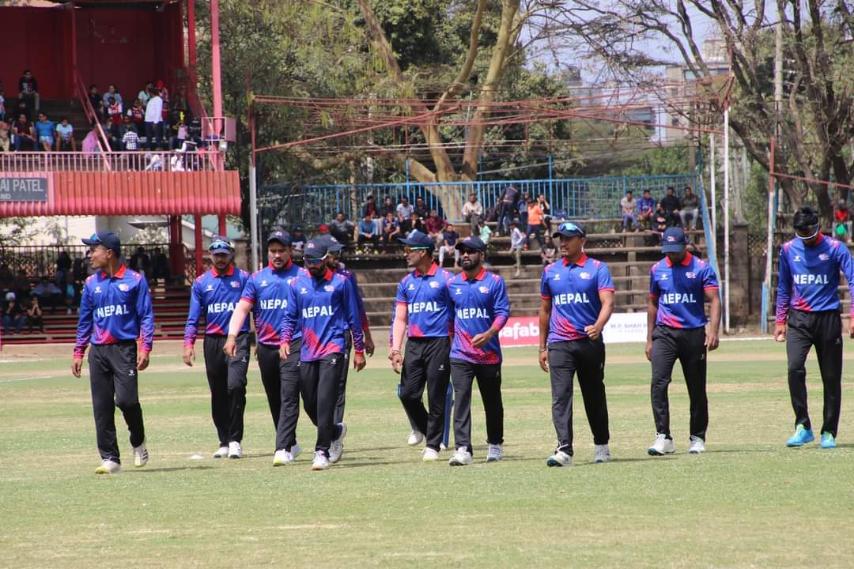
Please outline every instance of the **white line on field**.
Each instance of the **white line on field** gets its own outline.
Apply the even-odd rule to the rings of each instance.
[[[46,379],[61,377],[58,375],[43,375],[41,376],[32,376],[23,378],[19,378],[7,379],[0,380],[0,384],[7,383],[27,381]]]

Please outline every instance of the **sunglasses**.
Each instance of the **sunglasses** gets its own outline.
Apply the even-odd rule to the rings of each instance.
[[[480,250],[465,248],[461,248],[460,251],[461,255],[469,255],[477,253],[481,253],[481,251]]]
[[[584,231],[580,227],[575,224],[571,222],[564,222],[559,226],[558,230],[561,232],[574,232],[581,236],[584,236]]]
[[[100,237],[99,237],[97,233],[94,233],[88,240],[93,242],[93,246],[101,243]]]
[[[209,250],[223,249],[227,249],[231,250],[233,248],[229,242],[222,240],[216,240],[211,243]]]

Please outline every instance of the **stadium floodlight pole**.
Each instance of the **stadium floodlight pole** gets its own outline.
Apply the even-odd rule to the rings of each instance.
[[[723,213],[724,217],[724,256],[725,260],[724,273],[724,279],[725,283],[724,288],[724,329],[726,334],[730,334],[730,221],[729,212],[730,202],[729,163],[729,106],[728,103],[724,110],[724,209]]]
[[[254,95],[250,91],[249,96],[249,122],[251,145],[249,171],[250,231],[252,272],[256,271],[260,269],[259,260],[259,237],[257,195],[256,149],[254,106]]]

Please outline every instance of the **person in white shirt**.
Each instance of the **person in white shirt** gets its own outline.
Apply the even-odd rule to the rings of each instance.
[[[480,220],[483,215],[483,208],[479,201],[478,201],[476,193],[471,193],[467,202],[463,205],[462,212],[463,217],[466,222],[470,223],[471,231],[472,235],[477,234],[477,230]]]
[[[527,237],[525,233],[520,230],[517,222],[513,221],[510,225],[511,229],[510,238],[511,236],[511,244],[510,251],[515,254],[516,266],[515,277],[519,277],[521,274],[521,253],[525,246]]]
[[[162,116],[163,102],[157,89],[153,89],[151,97],[148,102],[145,113],[145,132],[149,150],[159,149],[162,143],[163,128],[163,120]]]
[[[628,230],[637,229],[636,208],[636,203],[633,197],[632,192],[630,189],[621,200],[620,203],[622,218],[622,227],[624,231]]]

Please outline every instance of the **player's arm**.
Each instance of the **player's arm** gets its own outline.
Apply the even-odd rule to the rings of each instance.
[[[79,320],[78,318],[77,332],[74,350],[73,352],[72,373],[78,379],[81,375],[83,357],[90,340],[93,326],[93,306],[91,294],[87,285],[84,285],[81,297],[80,305],[78,311]]]
[[[197,338],[198,324],[200,318],[202,302],[201,296],[200,283],[196,280],[192,286],[187,320],[184,333],[184,341],[183,362],[188,366],[192,366],[195,359],[194,345]]]
[[[288,358],[290,354],[290,343],[295,329],[298,324],[299,315],[298,298],[294,284],[297,280],[293,280],[287,287],[287,303],[284,312],[279,332],[280,338],[280,356],[283,360]]]
[[[852,301],[849,310],[849,337],[854,338],[854,261],[847,247],[844,244],[837,248],[840,259],[840,268],[845,277],[848,284],[849,293],[849,297]]]
[[[353,282],[349,279],[345,278],[341,301],[343,301],[345,307],[355,307],[355,310],[352,309],[346,310],[347,317],[352,337],[354,352],[354,370],[361,371],[365,366],[365,339],[361,315],[364,309],[363,305],[359,308],[360,301],[354,277]]]
[[[545,372],[549,372],[548,357],[548,351],[547,342],[549,331],[549,325],[552,307],[552,300],[551,296],[541,295],[541,303],[539,311],[539,362],[541,369]]]
[[[717,287],[708,287],[704,289],[704,295],[710,306],[710,313],[708,326],[705,343],[706,347],[710,350],[714,350],[718,348],[719,344],[719,329],[721,317],[721,303],[719,293]]]
[[[237,348],[236,343],[236,339],[240,332],[254,305],[256,298],[254,280],[250,278],[245,284],[241,297],[229,321],[226,343],[223,348],[225,354],[229,357],[235,357]]]
[[[137,314],[140,315],[140,347],[137,358],[137,367],[138,371],[142,371],[148,367],[149,363],[149,355],[152,349],[153,343],[153,338],[155,327],[153,305],[149,288],[145,278],[141,278],[138,285],[137,294]]]
[[[650,270],[650,281],[647,308],[647,338],[645,350],[645,354],[648,360],[652,362],[653,333],[657,318],[658,306],[658,300],[660,292],[658,285],[654,277],[655,264]]]
[[[403,361],[402,352],[402,347],[407,328],[408,314],[408,306],[406,302],[398,301],[396,303],[392,331],[392,337],[391,348],[389,354],[389,359],[395,372],[400,373]]]
[[[498,334],[505,325],[509,317],[510,311],[510,304],[504,280],[499,278],[496,282],[493,291],[494,299],[494,303],[493,307],[494,317],[489,329],[482,333],[475,335],[472,339],[472,346],[479,348],[486,344],[491,338]]]
[[[774,337],[776,341],[780,342],[784,340],[786,336],[787,326],[787,318],[790,306],[792,279],[791,272],[785,248],[782,248],[779,256],[778,283],[777,288],[776,311]]]
[[[350,273],[351,282],[355,292],[356,305],[361,322],[361,328],[364,335],[364,340],[365,352],[372,357],[375,351],[375,346],[370,329],[370,326],[366,311],[362,293],[358,285],[356,277],[354,273]]]
[[[615,288],[608,268],[604,264],[599,267],[597,272],[598,286],[598,294],[601,306],[597,319],[592,325],[585,327],[585,331],[590,339],[595,340],[601,337],[601,333],[611,316],[614,308]]]

